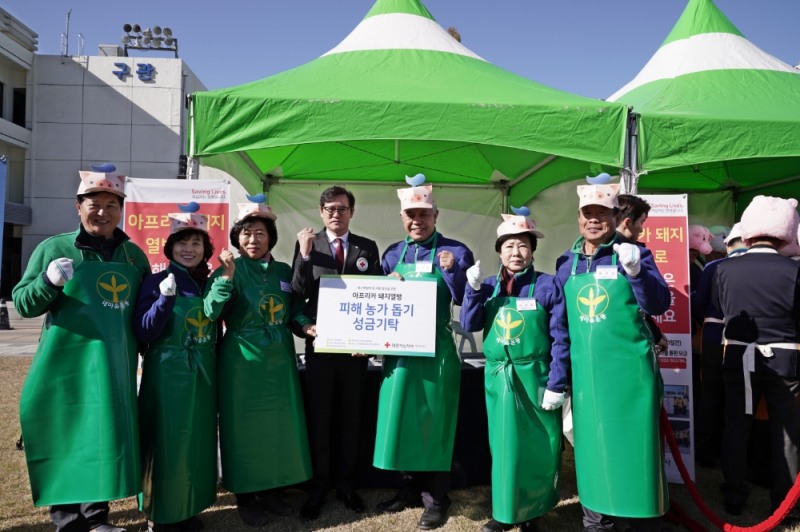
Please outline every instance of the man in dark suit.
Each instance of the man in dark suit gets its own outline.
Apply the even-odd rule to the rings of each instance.
[[[357,513],[364,512],[364,503],[355,491],[363,393],[365,385],[368,360],[365,355],[346,353],[315,353],[312,338],[306,340],[306,395],[307,417],[313,472],[306,501],[301,509],[301,516],[309,520],[318,518],[328,492],[334,486],[337,491],[337,497],[349,508]],[[320,276],[326,274],[363,275],[381,275],[380,256],[376,242],[349,232],[349,224],[354,214],[355,199],[352,193],[342,187],[334,186],[324,190],[320,196],[319,213],[326,228],[315,234],[312,228],[305,228],[299,232],[293,260],[292,290],[308,300],[305,313],[316,322]]]

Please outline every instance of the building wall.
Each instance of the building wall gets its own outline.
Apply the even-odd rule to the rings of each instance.
[[[120,174],[133,177],[173,179],[177,177],[179,156],[185,152],[186,124],[185,95],[206,88],[180,58],[147,57],[144,53],[137,57],[78,56],[35,55],[30,94],[32,139],[25,176],[24,198],[34,214],[31,225],[24,227],[22,247],[23,267],[36,245],[51,235],[77,228],[78,220],[75,201],[79,170],[87,170],[92,163],[112,162]],[[152,81],[142,80],[137,73],[140,65],[152,65]],[[114,73],[123,71],[119,64],[127,66],[129,74],[120,76]]]

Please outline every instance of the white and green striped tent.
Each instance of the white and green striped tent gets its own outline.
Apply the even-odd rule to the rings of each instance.
[[[609,98],[632,106],[638,118],[637,155],[632,162],[634,174],[639,176],[639,189],[688,192],[693,191],[728,191],[740,205],[756,193],[795,195],[800,185],[800,71],[761,50],[746,38],[710,0],[689,0],[687,7],[660,48],[634,79]]]
[[[432,184],[480,185],[508,189],[508,201],[519,206],[550,185],[606,171],[616,174],[623,164],[627,111],[626,105],[581,97],[546,87],[490,64],[452,37],[418,0],[377,0],[365,17],[341,43],[317,59],[296,68],[248,84],[192,95],[190,106],[189,154],[204,164],[230,171],[251,192],[260,191],[277,182],[403,183],[403,176],[424,173]]]

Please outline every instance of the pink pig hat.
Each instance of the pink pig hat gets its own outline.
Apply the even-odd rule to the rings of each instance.
[[[183,230],[193,229],[208,233],[208,216],[198,213],[200,205],[195,202],[190,202],[189,204],[183,205],[177,205],[181,212],[175,213],[167,213],[171,223],[170,230],[170,235]]]
[[[796,209],[798,204],[797,200],[793,198],[788,199],[759,195],[754,198],[744,211],[741,218],[742,237],[745,241],[758,237],[770,237],[783,241],[784,245],[794,243],[797,238],[797,231],[800,220]]]
[[[425,185],[425,176],[421,173],[411,177],[405,176],[406,182],[412,187],[396,190],[401,203],[401,211],[417,208],[430,209],[435,209],[436,205],[432,195],[432,184]]]
[[[249,216],[252,216],[269,219],[275,221],[277,217],[273,212],[270,206],[266,205],[266,196],[263,194],[258,194],[254,196],[247,195],[246,198],[250,201],[247,203],[238,203],[239,212],[237,217],[237,221],[240,221]]]
[[[619,208],[617,197],[619,192],[619,184],[590,184],[588,185],[579,185],[577,188],[577,193],[580,198],[579,209],[591,205],[599,205],[610,209]]]
[[[83,195],[98,192],[106,192],[111,193],[123,198],[126,196],[124,192],[125,184],[125,176],[115,175],[116,167],[110,163],[106,163],[99,165],[90,165],[91,171],[79,171],[81,181],[76,195]]]
[[[507,235],[526,233],[531,233],[537,238],[544,238],[544,234],[536,229],[535,221],[529,218],[530,214],[530,210],[525,206],[518,208],[512,206],[511,209],[514,214],[502,214],[503,222],[497,227],[497,238]]]
[[[708,228],[699,224],[693,224],[688,227],[689,239],[689,249],[693,249],[699,251],[703,256],[712,252],[712,247],[711,243],[712,235]]]

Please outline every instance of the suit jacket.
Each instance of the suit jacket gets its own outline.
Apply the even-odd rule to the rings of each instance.
[[[299,244],[296,243],[293,260],[293,270],[292,289],[304,299],[308,299],[305,310],[307,316],[316,323],[319,292],[319,280],[321,275],[328,274],[338,274],[325,229],[316,234],[309,260],[303,261],[299,253]],[[343,271],[343,275],[382,275],[380,263],[380,256],[377,245],[373,240],[356,235],[350,232]]]

